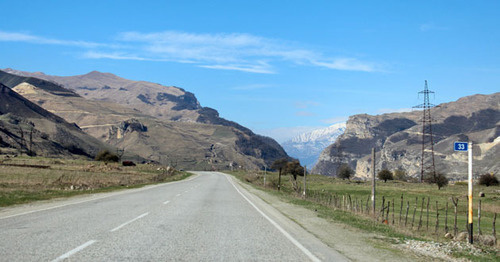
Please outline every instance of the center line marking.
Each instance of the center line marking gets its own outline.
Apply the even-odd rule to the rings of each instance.
[[[168,201],[163,202],[164,205],[168,204],[170,201],[166,200]]]
[[[148,212],[146,213],[145,213],[127,222],[126,222],[119,226],[109,231],[112,232],[116,231],[125,226],[139,219],[148,215],[150,213]]]
[[[96,240],[91,240],[74,249],[60,256],[51,262],[57,262],[62,261],[66,259],[89,246],[96,242]]]

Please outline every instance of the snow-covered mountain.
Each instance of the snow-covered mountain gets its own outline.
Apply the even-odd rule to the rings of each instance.
[[[321,153],[325,148],[334,143],[337,137],[344,133],[346,126],[346,122],[335,124],[326,128],[319,129],[306,133],[301,134],[281,144],[286,152],[291,156],[299,159],[302,165],[306,165],[309,169],[312,168],[317,161]]]

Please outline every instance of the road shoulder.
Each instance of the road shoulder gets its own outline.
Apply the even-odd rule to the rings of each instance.
[[[293,232],[302,230],[313,236],[316,240],[321,242],[343,258],[354,261],[428,261],[429,259],[417,255],[411,252],[406,252],[396,247],[385,238],[374,234],[362,232],[359,230],[337,222],[319,217],[315,211],[286,202],[278,197],[270,194],[245,183],[231,176],[232,180],[247,192],[254,196],[252,200],[261,205],[268,212],[274,213],[278,212],[283,217],[277,219],[280,223],[291,224],[285,221],[293,221],[295,225],[286,225]],[[338,259],[328,259],[332,257],[325,256],[322,260],[329,261]],[[315,245],[308,245],[312,249]],[[309,239],[303,241],[311,241],[310,237]]]

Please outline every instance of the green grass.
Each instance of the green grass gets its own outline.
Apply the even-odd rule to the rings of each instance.
[[[79,160],[68,160],[34,157],[17,157],[9,159],[5,158],[0,159],[0,207],[8,206],[61,197],[69,197],[82,194],[88,194],[104,192],[128,188],[136,188],[146,185],[180,180],[189,177],[190,173],[175,171],[177,172],[168,174],[161,167],[154,165],[138,165],[134,167],[122,167],[115,163],[109,164],[93,161]],[[30,165],[40,165],[51,166],[47,169],[4,165],[1,164]]]

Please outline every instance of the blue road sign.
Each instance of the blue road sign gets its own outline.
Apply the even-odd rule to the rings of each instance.
[[[468,151],[468,143],[466,142],[455,142],[454,145],[454,151]]]

